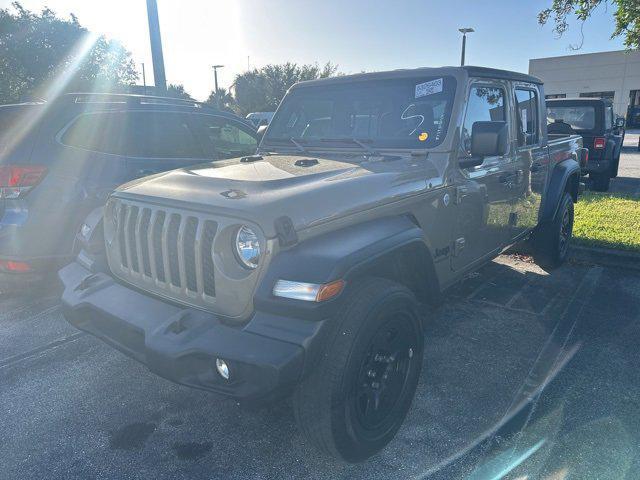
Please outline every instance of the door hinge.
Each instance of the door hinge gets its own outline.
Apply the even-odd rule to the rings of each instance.
[[[453,254],[454,257],[459,255],[465,247],[466,241],[464,237],[459,237],[461,238],[456,239],[454,243]]]

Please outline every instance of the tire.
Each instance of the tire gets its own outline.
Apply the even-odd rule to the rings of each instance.
[[[349,462],[363,461],[384,448],[393,438],[404,421],[413,399],[421,371],[424,345],[423,332],[416,299],[407,288],[389,280],[378,278],[365,278],[345,298],[345,307],[336,321],[336,331],[316,369],[297,387],[293,397],[294,412],[301,432],[324,454]]]
[[[602,173],[591,173],[590,178],[592,182],[592,190],[600,192],[605,192],[609,190],[610,180],[610,172],[606,172]]]
[[[614,162],[610,173],[610,177],[615,179],[618,175],[620,158],[621,152],[620,152]]]
[[[569,193],[565,192],[562,198],[557,212],[555,218],[551,222],[541,225],[538,230],[534,235],[534,258],[539,265],[546,269],[552,269],[558,267],[566,260],[574,222],[574,207],[573,200]]]

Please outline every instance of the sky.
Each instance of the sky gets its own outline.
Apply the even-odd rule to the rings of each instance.
[[[458,27],[474,27],[467,41],[467,64],[486,66],[527,72],[529,58],[534,58],[623,49],[622,39],[609,39],[613,28],[612,10],[601,7],[583,27],[584,42],[579,52],[571,51],[571,45],[581,44],[580,25],[572,21],[569,31],[559,39],[550,26],[540,27],[537,22],[537,13],[550,4],[552,0],[322,0],[157,0],[168,83],[183,83],[188,93],[203,101],[214,87],[212,64],[223,64],[225,68],[218,70],[220,87],[229,87],[237,73],[271,63],[335,63],[343,73],[459,64],[461,36]],[[121,42],[131,53],[137,65],[146,64],[147,84],[153,84],[145,0],[20,0],[24,7],[37,11],[47,6],[64,18],[73,12],[82,24],[90,30]],[[12,0],[0,0],[0,8],[8,8]]]

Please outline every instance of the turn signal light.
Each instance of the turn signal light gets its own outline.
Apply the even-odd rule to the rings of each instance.
[[[605,138],[601,137],[598,137],[594,139],[594,148],[597,149],[604,149],[606,144],[606,142]]]
[[[345,281],[340,279],[326,284],[315,284],[282,280],[278,280],[275,285],[273,291],[274,296],[299,300],[314,302],[323,302],[335,297],[341,293],[345,285]]]

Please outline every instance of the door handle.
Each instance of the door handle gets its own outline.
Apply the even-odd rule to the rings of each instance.
[[[540,163],[533,163],[530,168],[530,171],[533,173],[539,172],[542,168],[542,164]]]

